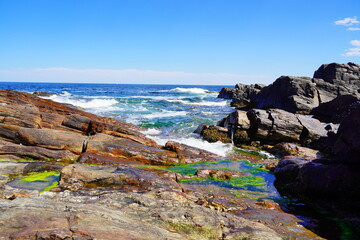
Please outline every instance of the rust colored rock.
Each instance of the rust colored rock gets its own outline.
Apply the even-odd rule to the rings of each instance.
[[[235,177],[242,177],[249,174],[242,172],[238,172],[225,170],[211,169],[198,169],[195,175],[203,178],[210,177],[222,180],[228,180]]]
[[[0,123],[0,138],[5,139],[3,140],[15,142],[17,137],[16,134],[17,132],[21,127],[14,125],[9,125]]]
[[[52,149],[64,150],[68,150],[76,154],[80,154],[82,151],[84,142],[87,138],[86,137],[76,133],[57,130],[47,129],[22,128],[17,131],[17,142],[25,145],[36,146]]]
[[[218,161],[224,159],[220,156],[212,153],[205,150],[193,147],[183,144],[172,141],[168,141],[165,145],[165,148],[169,150],[177,153],[178,157],[181,161],[181,163],[188,163],[205,162]]]
[[[42,120],[41,124],[42,128],[48,128],[57,129],[61,128],[61,126],[66,116],[55,113],[42,112],[41,115]]]
[[[111,143],[107,142],[90,140],[87,145],[86,152],[91,153],[98,153],[126,160],[142,162],[147,164],[162,165],[173,165],[179,163],[176,153],[139,144],[131,140],[127,139],[121,139],[123,143]]]
[[[127,157],[123,157],[119,156],[120,157],[114,157],[102,154],[96,153],[92,153],[86,152],[81,154],[78,160],[79,163],[93,164],[100,165],[116,165],[123,164],[127,165],[140,164],[144,164],[141,162],[129,161]]]
[[[48,161],[60,161],[73,162],[77,159],[77,155],[69,151],[65,150],[52,150],[40,147],[32,146],[28,146],[11,143],[6,141],[0,140],[0,155],[3,155],[8,154],[24,158],[24,157],[28,157],[34,159]]]
[[[279,143],[272,147],[268,146],[266,146],[266,150],[275,155],[277,155],[281,157],[291,155],[289,156],[294,156],[303,157],[307,159],[314,159],[318,158],[322,156],[320,152],[317,150],[299,146],[299,145],[292,143]]]
[[[176,182],[175,173],[169,173],[165,171],[154,169],[145,169],[127,166],[109,167],[111,166],[97,166],[74,164],[63,168],[61,172],[61,178],[59,186],[64,189],[77,190],[86,187],[118,186],[117,187],[137,189],[139,191],[149,191],[155,189],[161,189],[181,192],[181,186]]]
[[[90,118],[76,114],[71,114],[73,115],[66,116],[62,123],[62,125],[79,130],[83,132],[87,132],[88,131],[91,120]]]

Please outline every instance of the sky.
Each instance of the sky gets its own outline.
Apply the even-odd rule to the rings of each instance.
[[[360,63],[360,0],[252,0],[105,0],[0,0],[0,82],[68,82],[161,84],[228,85],[258,83],[269,84],[281,75],[302,76],[312,77],[313,73],[321,64],[334,62],[343,63],[351,62]]]

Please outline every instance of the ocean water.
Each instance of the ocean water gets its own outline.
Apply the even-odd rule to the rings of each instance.
[[[169,140],[174,140],[178,142],[201,148],[223,156],[232,149],[229,144],[217,143],[209,143],[200,139],[199,135],[192,133],[200,123],[210,124],[214,124],[234,110],[229,105],[229,101],[217,98],[218,92],[223,87],[229,86],[181,85],[153,85],[131,84],[85,84],[63,83],[0,83],[0,89],[8,89],[32,93],[36,91],[40,91],[52,93],[52,96],[47,98],[58,102],[70,104],[84,108],[86,111],[103,116],[110,117],[137,125],[146,128],[145,134],[163,146]]]

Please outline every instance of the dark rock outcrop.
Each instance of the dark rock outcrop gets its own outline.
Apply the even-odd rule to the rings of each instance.
[[[258,88],[254,85],[243,85],[241,84],[234,89],[223,89],[220,93],[218,97],[232,99],[235,106],[246,110],[250,108],[259,108],[263,109],[274,108],[282,109],[294,113],[308,114],[312,109],[341,95],[351,95],[356,97],[360,96],[359,92],[360,86],[360,66],[354,63],[342,64],[333,63],[322,65],[315,73],[313,78],[307,77],[303,77],[281,76],[268,86]]]
[[[297,142],[306,145],[310,145],[322,137],[326,137],[329,130],[332,130],[318,120],[305,115],[295,114],[279,109],[270,109],[266,110],[258,109],[252,109],[246,112],[240,110],[236,110],[218,123],[221,126],[207,126],[202,128],[201,134],[204,139],[213,142],[219,141],[226,142],[230,142],[229,139],[236,145],[246,144],[252,141],[259,141],[263,144],[271,144],[283,142]],[[211,129],[211,135],[208,134]]]
[[[218,98],[231,99],[232,99],[231,106],[242,108],[245,108],[250,107],[252,98],[261,91],[259,90],[264,89],[265,85],[259,84],[254,84],[248,85],[237,83],[234,89],[232,88],[223,88],[219,93]]]
[[[348,85],[350,88],[352,84],[356,89],[360,89],[360,66],[357,64],[350,62],[347,64],[341,64],[337,63],[325,64],[321,65],[318,70],[316,70],[313,77],[322,79],[327,82],[329,83],[341,85]]]
[[[332,211],[337,215],[352,221],[359,226],[360,220],[360,202],[358,197],[360,196],[360,189],[359,185],[360,177],[359,173],[360,169],[360,140],[359,142],[360,131],[358,127],[360,123],[360,108],[354,108],[348,116],[343,119],[334,140],[330,142],[332,145],[328,147],[333,155],[333,159],[326,159],[318,158],[314,160],[301,158],[285,158],[280,161],[274,172],[277,180],[277,188],[284,194],[298,197],[319,208]]]
[[[357,108],[360,104],[360,102],[358,98],[354,96],[348,95],[342,95],[337,97],[331,101],[324,103],[321,104],[317,107],[313,109],[310,113],[315,118],[321,121],[322,122],[339,124],[344,118],[348,116],[353,109]]]

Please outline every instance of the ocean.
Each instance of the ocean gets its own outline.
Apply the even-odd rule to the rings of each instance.
[[[88,112],[103,116],[110,117],[143,127],[147,129],[144,133],[150,138],[154,139],[159,144],[164,145],[169,139],[192,146],[204,149],[223,156],[233,148],[228,144],[218,143],[209,143],[201,139],[199,135],[192,133],[200,123],[211,124],[215,124],[221,119],[233,111],[228,100],[218,99],[217,96],[222,87],[228,87],[230,86],[182,85],[156,85],[134,84],[90,84],[68,83],[24,83],[2,82],[0,88],[32,93],[36,91],[40,91],[54,94],[49,97],[44,97],[58,102],[70,104],[81,107]]]

